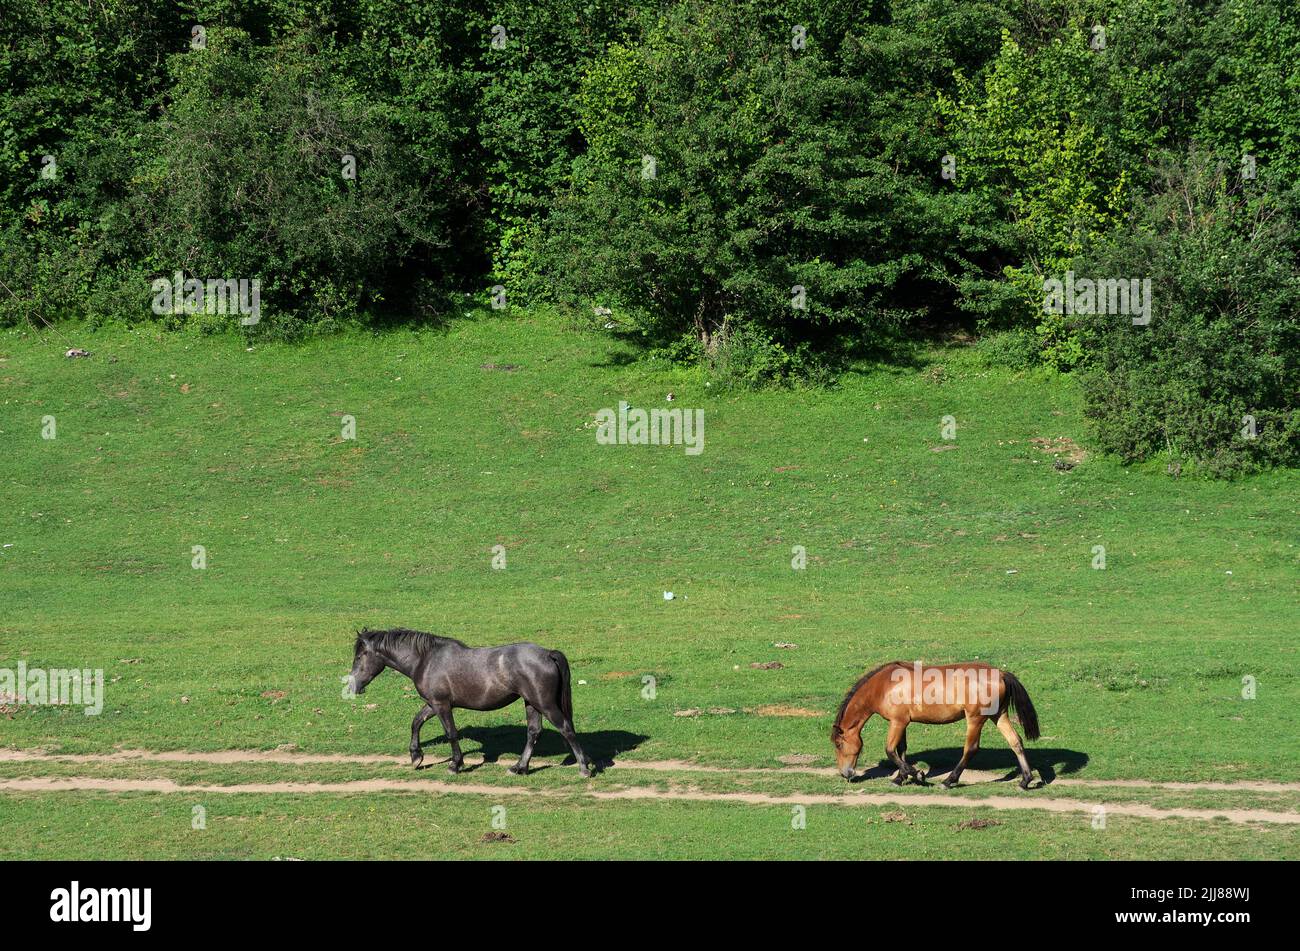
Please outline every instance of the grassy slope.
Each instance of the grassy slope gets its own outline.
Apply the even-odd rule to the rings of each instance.
[[[91,360],[64,360],[59,343],[10,332],[0,340],[0,543],[0,665],[104,667],[111,682],[105,715],[31,707],[0,723],[4,744],[99,752],[116,746],[209,749],[294,745],[303,750],[401,754],[417,703],[389,673],[357,704],[339,698],[355,627],[405,624],[488,644],[527,638],[564,649],[574,667],[577,723],[596,753],[770,766],[783,754],[812,754],[829,763],[828,718],[860,670],[895,657],[943,661],[978,658],[1014,669],[1032,692],[1045,730],[1033,765],[1086,778],[1300,779],[1294,744],[1297,474],[1285,472],[1227,485],[1177,479],[1095,458],[1060,474],[1028,438],[1086,435],[1071,380],[1035,380],[980,367],[968,351],[941,351],[942,380],[911,370],[876,370],[825,393],[713,394],[695,374],[628,365],[622,343],[569,332],[543,316],[513,316],[459,322],[444,332],[402,332],[246,350],[233,339],[112,330],[77,336]],[[675,448],[598,446],[590,423],[596,410],[619,402],[662,407],[666,391],[706,413],[706,452],[694,458]],[[958,745],[960,725],[913,730],[911,755]],[[462,727],[522,723],[522,710],[460,715]],[[820,717],[772,717],[744,711],[774,703],[816,711]],[[956,449],[934,452],[945,413],[958,419]],[[340,415],[356,416],[358,440],[340,440]],[[791,545],[807,546],[808,570],[791,570]],[[1258,678],[1258,700],[1240,699],[1242,675]],[[1092,545],[1106,545],[1108,570],[1091,570]],[[191,545],[207,546],[208,569],[191,569]],[[43,415],[57,417],[58,439],[39,439]],[[507,570],[490,569],[494,544],[507,546]],[[641,674],[658,678],[656,699],[641,699]],[[882,747],[883,726],[868,726],[868,753]],[[985,742],[1000,766],[1001,739],[991,730]],[[776,659],[782,670],[749,668]]]

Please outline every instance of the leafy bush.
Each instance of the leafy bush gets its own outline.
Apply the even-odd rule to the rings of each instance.
[[[10,5],[0,23],[0,195],[0,324],[80,316],[99,307],[116,307],[111,290],[124,273],[137,269],[131,258],[139,251],[119,216],[120,202],[129,189],[135,154],[151,98],[166,84],[156,66],[170,42],[179,47],[179,29],[171,33],[174,12],[167,0],[110,0],[91,6],[67,0],[51,0],[47,3]]]
[[[1070,261],[1116,223],[1128,198],[1127,173],[1111,144],[1115,124],[1096,121],[1091,108],[1105,75],[1082,23],[1076,22],[1038,50],[1027,51],[1006,31],[1000,53],[980,84],[960,78],[958,100],[943,99],[944,110],[953,128],[956,177],[961,187],[981,195],[1014,225],[1013,250],[1022,263],[1005,265],[992,280],[1006,285],[992,288],[988,279],[967,282],[967,295],[991,294],[1000,308],[981,307],[1003,325],[1035,322],[1045,357],[1059,367],[1077,364],[1080,350],[1059,319],[1037,309],[1043,273],[1062,273]]]
[[[981,359],[988,365],[1018,370],[1030,368],[1039,364],[1040,345],[1035,334],[1022,330],[1008,330],[989,334],[980,338],[976,344],[976,350]]]
[[[959,75],[956,95],[939,97],[956,164],[958,193],[968,195],[997,247],[982,270],[962,275],[962,306],[991,328],[1030,327],[1037,336],[1040,359],[1062,370],[1079,365],[1088,358],[1078,336],[1059,315],[1044,313],[1040,306],[1042,278],[1059,274],[1125,221],[1131,202],[1141,203],[1149,187],[1149,158],[1165,146],[1183,147],[1192,133],[1199,103],[1213,87],[1206,77],[1208,50],[1214,34],[1213,11],[1185,0],[1097,0],[1085,3],[1047,3],[1041,15],[1004,31],[998,55],[974,76]]]
[[[545,217],[556,195],[569,185],[573,162],[581,150],[577,101],[585,65],[601,56],[608,43],[625,35],[632,23],[628,0],[495,0],[485,11],[472,17],[474,35],[480,38],[475,56],[480,98],[474,109],[483,156],[489,215],[486,229],[495,275],[511,288],[513,300],[523,298],[538,271],[532,256],[537,226]],[[499,43],[491,43],[494,29]]]
[[[482,273],[473,226],[465,224],[473,190],[463,157],[470,134],[450,116],[471,114],[474,95],[457,98],[458,78],[440,31],[424,34],[441,17],[458,20],[454,4],[435,0],[402,6],[383,0],[333,3],[341,15],[322,28],[294,2],[269,3],[254,10],[216,0],[190,16],[168,4],[115,0],[99,16],[76,4],[56,2],[30,23],[65,34],[60,42],[19,32],[0,53],[0,73],[14,76],[20,95],[0,106],[0,163],[24,162],[24,177],[0,196],[22,213],[0,230],[0,262],[24,287],[21,301],[0,290],[0,321],[104,313],[133,318],[150,318],[150,282],[180,270],[187,276],[259,279],[269,314],[263,329],[289,336],[390,307],[408,314],[440,309],[468,272]],[[53,131],[35,120],[53,96],[67,121]],[[59,174],[43,179],[34,160],[46,149],[56,155]],[[192,21],[206,23],[205,49],[190,45]],[[355,181],[341,174],[345,154],[356,157]],[[41,67],[47,54],[58,68]]]
[[[615,45],[589,70],[583,87],[579,122],[589,144],[570,193],[552,215],[543,258],[550,278],[574,298],[621,304],[637,316],[641,330],[651,341],[662,342],[692,331],[710,352],[740,325],[755,329],[737,340],[765,339],[791,351],[801,343],[849,337],[859,347],[882,345],[925,306],[914,290],[934,266],[921,247],[936,228],[931,184],[892,154],[906,149],[877,111],[880,91],[894,78],[869,70],[844,68],[822,48],[819,34],[808,32],[804,46],[795,44],[790,21],[758,4],[687,0],[661,15],[637,46]],[[870,55],[867,38],[851,37],[840,43],[858,64]],[[925,159],[933,178],[938,156]]]
[[[1150,277],[1152,307],[1149,325],[1137,326],[1126,316],[1099,315],[1082,320],[1078,327],[1093,357],[1085,378],[1086,412],[1094,421],[1101,447],[1130,462],[1165,453],[1177,462],[1192,461],[1219,476],[1300,459],[1300,319],[1295,304],[1300,285],[1296,270],[1298,208],[1294,191],[1281,190],[1276,178],[1242,182],[1234,155],[1220,162],[1195,153],[1186,162],[1167,165],[1160,172],[1161,188],[1139,216],[1075,268],[1085,273],[1110,277]]]
[[[180,29],[168,0],[105,0],[92,6],[72,0],[47,0],[41,3],[9,4],[0,18],[0,153],[0,211],[24,215],[32,193],[50,180],[40,178],[43,156],[52,155],[60,169],[68,166],[63,151],[68,142],[90,142],[132,124],[142,115],[144,103],[165,83],[157,65],[167,48],[179,49]]]
[[[425,141],[420,151],[410,149],[386,111],[335,78],[329,41],[310,34],[294,34],[272,47],[255,47],[241,30],[210,28],[206,49],[179,54],[170,61],[175,78],[169,106],[151,129],[154,160],[144,169],[136,212],[144,228],[148,266],[155,276],[169,276],[178,269],[201,279],[217,276],[261,281],[263,301],[270,305],[272,326],[282,333],[297,333],[296,323],[348,321],[408,288],[406,269],[417,260],[434,276],[445,267],[447,205],[456,193],[447,149]]]
[[[1285,0],[1227,0],[1217,6],[1206,34],[1206,55],[1202,58],[1210,87],[1197,117],[1195,138],[1240,162],[1244,155],[1252,155],[1262,164],[1272,165],[1276,173],[1289,182],[1300,180],[1300,7]]]

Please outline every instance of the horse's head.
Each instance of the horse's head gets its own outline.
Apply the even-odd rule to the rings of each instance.
[[[366,687],[387,666],[383,656],[377,651],[368,635],[368,631],[363,629],[357,636],[354,651],[354,661],[348,681],[349,686],[354,694],[359,695],[363,693]]]
[[[836,764],[838,772],[846,779],[853,779],[863,744],[861,736],[861,730],[851,730],[845,733],[838,722],[832,728],[831,740],[836,752]]]

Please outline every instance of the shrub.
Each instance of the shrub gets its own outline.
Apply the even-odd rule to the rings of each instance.
[[[281,334],[299,334],[307,323],[337,324],[396,297],[408,311],[411,265],[436,278],[448,270],[448,205],[458,193],[445,138],[412,149],[383,106],[374,104],[335,74],[336,61],[329,38],[307,33],[292,34],[272,47],[254,46],[242,30],[210,28],[206,49],[173,56],[174,87],[168,107],[151,129],[153,160],[143,173],[134,208],[148,248],[146,262],[154,276],[170,276],[176,269],[199,278],[260,279],[272,329]]]
[[[690,0],[670,8],[636,47],[616,45],[587,72],[580,121],[591,148],[578,166],[574,187],[552,216],[543,257],[550,278],[573,297],[620,304],[637,316],[642,334],[657,344],[691,331],[710,352],[742,324],[755,330],[735,340],[767,340],[792,352],[800,343],[850,334],[857,346],[872,346],[888,340],[919,310],[904,289],[930,266],[917,237],[933,225],[921,193],[927,188],[878,145],[870,76],[840,73],[813,33],[803,47],[792,47],[790,22],[757,5]]]
[[[1239,164],[1246,153],[1271,166],[1286,181],[1300,180],[1300,7],[1284,0],[1227,0],[1216,7],[1207,38],[1207,53],[1202,62],[1210,86],[1196,121],[1196,139],[1221,151]]]
[[[976,350],[981,359],[988,365],[1018,370],[1028,369],[1039,364],[1040,345],[1035,334],[1021,330],[1008,330],[989,334],[980,338],[976,345]]]
[[[1036,325],[1044,357],[1058,366],[1071,367],[1079,358],[1078,346],[1059,319],[1043,314],[1037,306],[1043,273],[1057,273],[1117,221],[1128,195],[1126,171],[1108,140],[1114,135],[1113,125],[1094,118],[1089,103],[1097,98],[1104,74],[1081,23],[1075,22],[1039,49],[1027,50],[1005,31],[1001,51],[980,83],[960,79],[957,99],[942,99],[944,111],[953,131],[958,186],[981,196],[1013,225],[1011,250],[1021,263],[1004,264],[991,283],[1006,282],[1003,288],[989,288],[990,280],[967,281],[966,295],[986,298],[977,307],[993,318],[993,325]],[[990,290],[1001,306],[990,309]]]
[[[1129,462],[1164,453],[1179,461],[1192,461],[1218,475],[1295,462],[1300,455],[1300,321],[1295,304],[1300,282],[1297,272],[1296,196],[1271,177],[1252,182],[1241,180],[1235,155],[1218,162],[1203,154],[1194,154],[1184,162],[1165,165],[1157,174],[1161,184],[1156,196],[1131,223],[1076,266],[1076,271],[1110,277],[1150,276],[1152,307],[1149,325],[1136,327],[1128,317],[1100,315],[1081,320],[1078,327],[1092,355],[1085,379],[1086,413],[1095,423],[1099,444]]]
[[[635,23],[628,0],[494,0],[484,12],[472,14],[473,31],[478,40],[475,56],[480,98],[474,109],[488,201],[486,229],[494,274],[511,289],[512,300],[524,299],[538,272],[532,253],[538,224],[545,218],[555,198],[569,184],[573,162],[582,149],[577,102],[585,65],[600,57],[609,42],[624,36]],[[489,42],[493,29],[503,29],[499,50]]]

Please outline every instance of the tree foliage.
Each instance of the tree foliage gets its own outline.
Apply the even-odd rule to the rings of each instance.
[[[587,313],[608,306],[649,345],[747,386],[799,378],[946,324],[1018,334],[997,357],[1081,371],[1101,443],[1129,460],[1167,452],[1227,472],[1293,460],[1295,399],[1291,293],[1296,215],[1290,189],[1300,173],[1300,11],[1285,0],[495,0],[188,0],[51,0],[10,6],[0,33],[0,323],[74,316],[151,320],[150,283],[169,275],[260,280],[266,331],[292,337],[360,321],[424,318],[503,285],[511,302],[554,300]],[[1041,306],[1045,283],[1070,272],[1152,279],[1160,312],[1148,327],[1075,320]],[[1258,438],[1236,440],[1238,416],[1255,416]],[[168,312],[166,321],[209,318]]]

